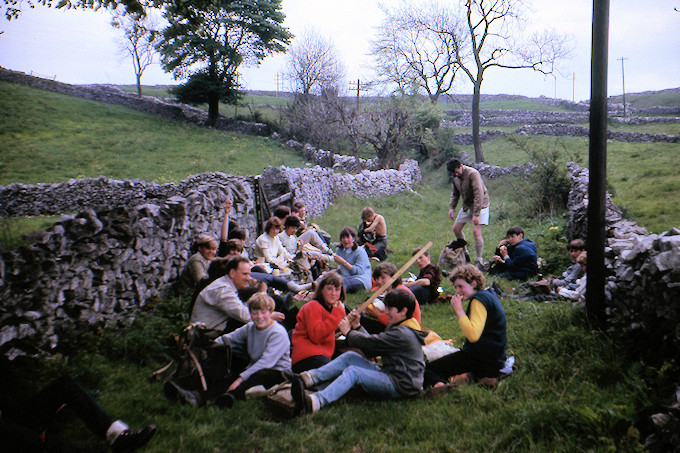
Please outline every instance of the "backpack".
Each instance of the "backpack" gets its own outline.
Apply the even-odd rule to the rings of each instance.
[[[281,383],[269,390],[265,400],[267,405],[274,413],[283,418],[293,418],[296,414],[295,402],[292,396],[291,389],[292,385],[291,382],[286,381],[286,382]],[[305,393],[309,394],[309,390],[305,390]]]
[[[437,265],[440,269],[445,269],[450,270],[458,266],[464,265],[470,261],[469,255],[467,254],[466,247],[466,241],[462,239],[459,239],[444,247],[439,257]]]
[[[206,391],[214,385],[224,381],[230,370],[232,353],[231,348],[227,345],[214,342],[223,332],[213,329],[206,329],[203,323],[193,323],[188,326],[175,340],[179,350],[178,364],[176,370],[165,380],[171,380],[186,390]],[[173,362],[153,373],[152,378],[156,378],[170,367]]]

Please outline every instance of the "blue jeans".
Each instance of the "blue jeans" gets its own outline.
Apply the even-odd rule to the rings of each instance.
[[[377,365],[371,362],[356,352],[350,351],[344,353],[329,363],[317,369],[308,372],[316,384],[333,380],[326,388],[314,394],[318,399],[322,407],[342,397],[357,384],[367,393],[378,395],[390,398],[400,398],[401,394],[397,391],[388,375]]]
[[[363,282],[360,278],[353,276],[348,277],[344,277],[343,282],[345,289],[346,293],[354,293],[359,291],[366,290]]]

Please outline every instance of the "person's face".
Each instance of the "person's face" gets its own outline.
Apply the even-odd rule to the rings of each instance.
[[[423,253],[416,261],[417,265],[422,269],[423,268],[429,264],[430,264],[430,258],[428,255],[424,254]]]
[[[381,273],[376,280],[376,284],[377,284],[379,288],[386,284],[390,279],[391,277],[390,275],[386,273]]]
[[[259,309],[255,310],[250,310],[250,315],[253,322],[257,329],[262,330],[268,327],[271,323],[271,311],[266,309]]]
[[[453,174],[455,177],[459,177],[462,176],[463,170],[462,166],[453,170]]]
[[[288,226],[285,231],[286,235],[290,236],[294,235],[297,231],[297,227],[292,226]]]
[[[208,260],[212,260],[215,256],[217,251],[217,248],[213,248],[209,246],[202,246],[198,248],[198,249],[201,254],[204,258]]]
[[[335,303],[339,300],[341,292],[340,288],[330,284],[326,285],[322,288],[322,293],[324,300],[326,304],[331,305]]]
[[[468,300],[475,294],[477,290],[476,286],[476,282],[473,281],[473,284],[468,283],[466,280],[458,278],[454,282],[454,286],[456,290],[456,294],[460,294],[463,300]]]
[[[396,307],[387,307],[387,313],[390,324],[398,324],[406,319],[407,308],[403,308],[400,312]]]
[[[584,250],[574,249],[570,249],[569,251],[572,261],[574,261],[574,263],[579,256],[580,256],[583,251]]]
[[[247,287],[250,280],[250,264],[246,262],[241,262],[236,269],[229,270],[229,276],[232,281],[237,289],[244,289]]]
[[[342,237],[341,238],[341,244],[343,248],[348,249],[352,247],[354,243],[354,237],[351,235],[347,235]]]
[[[514,246],[518,244],[523,239],[523,235],[519,234],[511,234],[507,236],[507,241],[509,245]]]
[[[281,227],[279,226],[272,226],[269,231],[268,234],[270,237],[275,237],[281,231]]]
[[[303,207],[303,208],[298,209],[298,217],[303,218],[305,218],[306,214],[306,208]]]

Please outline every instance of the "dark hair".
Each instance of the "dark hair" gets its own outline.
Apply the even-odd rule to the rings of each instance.
[[[265,225],[264,230],[268,235],[272,229],[275,228],[280,228],[281,226],[281,221],[277,216],[273,216],[268,219],[268,220]]]
[[[301,222],[299,218],[291,215],[291,216],[286,217],[285,221],[284,222],[284,230],[290,227],[295,227],[296,229],[300,227],[301,226]]]
[[[569,242],[568,249],[569,251],[576,250],[585,250],[585,244],[583,240],[579,238],[578,238]]]
[[[225,267],[225,274],[223,275],[228,275],[231,270],[236,270],[240,264],[244,262],[250,264],[250,260],[242,255],[235,255],[229,258],[228,257]]]
[[[240,228],[230,228],[229,230],[227,239],[237,239],[242,241],[246,241],[247,235],[246,231]]]
[[[227,256],[213,259],[210,263],[207,271],[208,275],[208,284],[215,280],[227,274],[226,266],[228,261],[234,257],[232,256]]]
[[[516,225],[509,228],[506,233],[506,237],[512,235],[520,235],[520,233],[523,237],[525,233],[523,228],[517,225]]]
[[[352,247],[352,250],[356,250],[358,248],[357,239],[357,233],[356,231],[353,227],[349,226],[345,226],[340,232],[339,236],[342,241],[343,236],[344,237],[350,236],[354,238],[354,243]]]
[[[244,249],[243,245],[241,241],[237,239],[229,239],[226,243],[224,249],[224,250],[228,256],[233,251],[238,252],[235,254],[240,254],[242,253]]]
[[[446,164],[447,171],[450,173],[453,173],[453,171],[461,167],[462,164],[458,158],[451,158]]]
[[[374,280],[377,280],[381,275],[385,274],[391,277],[397,273],[398,269],[393,263],[389,262],[382,262],[377,265],[373,271],[372,276]],[[400,276],[392,283],[392,287],[395,288],[402,284],[402,277]]]
[[[424,247],[420,246],[415,248],[414,248],[412,252],[412,256],[414,256]],[[425,250],[422,255],[425,256],[430,256],[429,250]]]
[[[453,283],[458,279],[461,279],[472,285],[473,282],[477,282],[477,285],[475,289],[479,290],[483,289],[485,281],[484,275],[476,266],[470,265],[462,265],[464,266],[459,266],[453,269],[449,277],[450,282]]]
[[[323,288],[330,285],[340,289],[340,295],[339,300],[344,302],[346,297],[346,293],[344,287],[343,280],[341,276],[335,272],[329,272],[322,277],[318,282],[318,285],[313,298],[322,304],[326,304],[326,302],[322,292]]]
[[[395,289],[390,291],[385,295],[384,302],[386,307],[391,307],[395,308],[399,311],[403,310],[403,308],[407,308],[406,317],[407,319],[412,317],[415,309],[415,298],[411,291],[403,289]]]
[[[291,211],[289,207],[285,205],[278,205],[274,210],[273,215],[278,218],[283,220],[284,219],[288,216],[290,215]]]

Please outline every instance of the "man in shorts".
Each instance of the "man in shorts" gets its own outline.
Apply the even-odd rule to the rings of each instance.
[[[489,215],[489,199],[488,192],[479,172],[473,168],[463,165],[458,159],[454,158],[447,161],[447,169],[452,178],[452,193],[450,201],[449,217],[454,221],[453,231],[457,239],[466,239],[462,229],[466,223],[472,223],[476,256],[475,264],[484,266],[483,253],[484,242],[482,235],[482,225],[488,225]],[[463,205],[456,217],[455,210],[460,198],[462,198]]]

